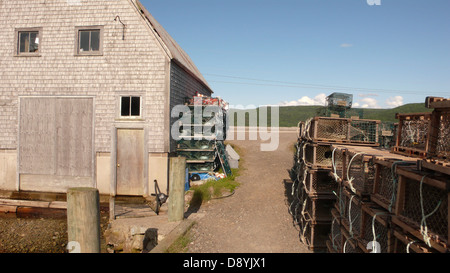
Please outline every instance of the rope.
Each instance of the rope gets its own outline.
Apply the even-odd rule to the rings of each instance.
[[[304,137],[309,140],[312,140],[312,138],[311,138],[309,133],[311,124],[311,121],[314,119],[312,118],[308,119],[305,123],[305,130]]]
[[[375,220],[377,215],[382,215],[387,213],[384,212],[377,212],[379,213],[375,213],[372,219],[372,228],[373,238],[373,242],[377,242],[377,238],[375,228]],[[381,253],[381,249],[379,250],[380,252],[373,252],[376,253]],[[375,245],[374,243],[373,245]]]
[[[359,155],[364,154],[363,152],[359,152],[361,153],[356,153],[351,159],[347,168],[347,180],[349,184],[350,188],[354,194],[355,192],[356,194],[356,190],[353,186],[352,182],[354,179],[354,177],[349,178],[349,174],[352,163],[355,157]]]
[[[337,250],[337,246],[335,244],[335,238],[340,234],[334,235],[334,226],[335,222],[337,219],[333,217],[333,220],[331,225],[332,243],[334,249]]]
[[[335,157],[334,155],[337,148],[334,148],[332,154],[332,161],[333,173],[332,173],[336,182],[339,182],[340,178],[337,174],[336,169],[335,161]]]
[[[427,215],[425,215],[425,213],[423,203],[423,194],[422,192],[423,182],[427,174],[422,177],[422,178],[420,182],[420,191],[419,189],[420,197],[420,204],[421,208],[422,218],[420,226],[420,231],[426,244],[430,247],[431,247],[431,238],[428,234],[428,229],[426,221],[426,219],[435,213],[439,208],[442,202],[442,200],[439,201],[436,207],[432,212]]]
[[[409,254],[410,253],[409,250],[410,246],[417,241],[412,241],[408,243],[406,248],[406,252]]]
[[[306,148],[307,142],[305,142],[302,147],[302,154],[303,154],[302,158],[305,163],[306,161],[306,154],[305,150]]]
[[[349,232],[351,237],[353,237],[353,232],[352,228],[353,222],[351,218],[351,213],[352,201],[355,196],[356,195],[352,195],[350,199],[348,212],[349,224]]]

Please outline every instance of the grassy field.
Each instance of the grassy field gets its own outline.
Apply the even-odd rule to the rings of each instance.
[[[369,109],[355,108],[351,110],[355,115],[361,113],[363,119],[370,119],[379,120],[383,122],[396,122],[395,115],[397,113],[408,113],[431,112],[432,109],[429,109],[425,107],[424,103],[416,103],[412,104],[408,104],[398,107],[390,109]],[[279,127],[296,127],[299,121],[304,121],[315,116],[321,116],[320,111],[325,108],[322,106],[284,106],[279,108]],[[247,110],[230,109],[229,114],[230,116],[234,116],[234,125],[237,125],[237,115],[245,114],[245,124],[248,126],[249,113],[242,113]],[[270,108],[268,114],[268,126],[270,126]],[[259,114],[259,108],[255,111]]]

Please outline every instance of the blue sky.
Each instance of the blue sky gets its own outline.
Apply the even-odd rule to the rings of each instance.
[[[325,96],[335,92],[352,93],[354,105],[361,107],[386,108],[413,102],[424,102],[426,96],[437,96],[450,97],[450,0],[380,0],[380,5],[369,5],[366,0],[142,0],[140,1],[158,21],[191,57],[214,91],[214,96],[220,96],[234,106],[265,105],[305,105],[322,103]]]

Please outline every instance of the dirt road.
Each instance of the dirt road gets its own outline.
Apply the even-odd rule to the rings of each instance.
[[[191,233],[193,240],[189,247],[189,253],[306,253],[310,251],[300,242],[298,229],[293,224],[292,217],[289,213],[287,197],[291,190],[291,183],[287,183],[283,180],[289,179],[288,170],[292,167],[293,159],[293,146],[296,140],[296,130],[280,130],[280,143],[277,150],[270,152],[261,152],[260,147],[261,140],[234,140],[229,142],[236,145],[242,150],[241,154],[244,169],[237,179],[241,184],[233,196],[224,199],[214,200],[201,208],[200,212],[204,211],[205,216],[199,220],[197,225],[192,229]]]

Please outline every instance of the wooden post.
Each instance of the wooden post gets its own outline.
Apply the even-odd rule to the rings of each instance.
[[[67,192],[67,210],[68,232],[68,242],[69,240],[68,248],[76,247],[68,250],[74,254],[75,252],[88,253],[100,253],[100,219],[99,196],[98,190],[94,188],[70,188]]]
[[[170,222],[179,221],[184,220],[184,209],[185,205],[184,201],[185,193],[184,189],[185,187],[185,180],[186,158],[184,157],[170,157],[169,183],[169,189],[168,216]]]

